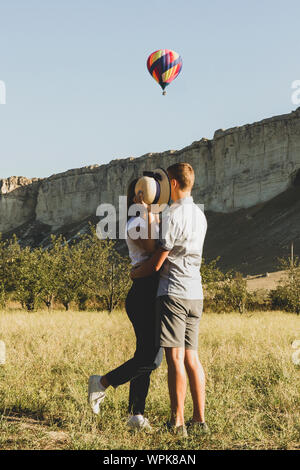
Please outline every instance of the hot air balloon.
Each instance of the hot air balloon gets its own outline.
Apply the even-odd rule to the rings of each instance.
[[[147,61],[147,67],[149,72],[152,76],[159,84],[163,90],[163,95],[167,94],[164,90],[166,86],[170,84],[179,74],[182,68],[182,59],[179,54],[174,51],[166,49],[160,49],[150,54]]]

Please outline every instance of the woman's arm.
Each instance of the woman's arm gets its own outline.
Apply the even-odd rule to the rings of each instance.
[[[154,253],[157,247],[156,245],[155,230],[155,225],[157,221],[157,216],[151,212],[151,205],[147,205],[143,200],[143,194],[141,190],[136,197],[138,203],[144,207],[146,215],[146,221],[145,219],[147,230],[147,234],[146,238],[140,237],[134,240],[137,244],[140,247],[146,252],[150,254]]]
[[[155,235],[155,216],[149,211],[147,211],[147,217],[146,222],[148,230],[147,234],[147,238],[139,238],[134,241],[146,252],[150,254],[154,253],[156,249],[156,239],[151,237]]]

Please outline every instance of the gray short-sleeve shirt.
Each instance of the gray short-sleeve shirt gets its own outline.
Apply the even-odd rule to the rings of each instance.
[[[203,245],[207,228],[207,223],[206,218],[202,210],[193,202],[193,198],[191,196],[179,200],[172,204],[169,210],[162,214],[160,242],[160,246],[164,249],[170,252],[166,260],[160,273],[160,279],[157,296],[168,295],[184,299],[203,299],[203,292],[200,271],[202,257]]]

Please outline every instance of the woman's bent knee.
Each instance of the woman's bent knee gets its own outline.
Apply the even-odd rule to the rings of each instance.
[[[163,352],[162,347],[157,354],[154,361],[154,368],[153,370],[157,369],[161,364],[162,362],[163,356]]]

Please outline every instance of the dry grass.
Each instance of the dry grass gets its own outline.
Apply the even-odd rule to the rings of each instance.
[[[291,360],[291,342],[296,338],[300,339],[299,316],[277,312],[256,313],[243,316],[236,314],[205,314],[201,322],[200,341],[200,356],[207,372],[207,420],[213,433],[206,437],[190,437],[184,442],[164,431],[162,424],[168,417],[168,400],[165,362],[153,375],[147,407],[147,414],[155,429],[153,434],[131,434],[126,428],[128,385],[109,391],[99,418],[92,415],[86,401],[88,376],[94,373],[105,372],[129,358],[134,350],[133,331],[124,313],[116,312],[110,315],[103,313],[54,312],[48,313],[0,312],[0,338],[7,344],[7,364],[0,368],[0,449],[230,449],[299,449],[300,419],[300,373]],[[186,405],[186,418],[191,416],[191,398],[188,394]]]
[[[247,288],[249,292],[254,292],[258,290],[266,290],[268,291],[277,288],[281,281],[285,280],[287,277],[287,271],[277,271],[268,273],[268,276],[248,276],[246,279],[247,284]]]

